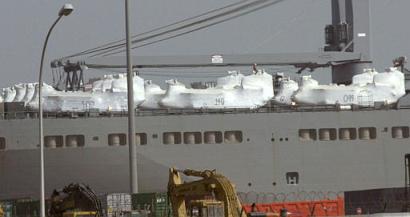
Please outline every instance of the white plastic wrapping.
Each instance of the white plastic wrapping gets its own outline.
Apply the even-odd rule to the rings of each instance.
[[[278,88],[277,92],[274,97],[273,100],[275,103],[280,104],[292,105],[293,103],[293,96],[295,92],[299,89],[299,87],[298,83],[286,77],[279,81],[280,86]]]
[[[385,104],[391,104],[397,102],[399,98],[405,95],[404,74],[395,68],[391,68],[381,74],[371,70],[367,70],[362,74],[354,76],[352,85],[345,86],[332,84],[330,85],[319,85],[317,81],[308,76],[304,76],[302,79],[300,89],[295,93],[294,98],[295,101],[300,104],[329,105],[337,104],[344,105],[353,105],[351,104],[366,106],[374,106],[374,102],[382,102]]]
[[[22,100],[26,105],[34,96],[36,84],[31,83],[27,83],[29,84],[26,84],[26,90],[25,95]]]
[[[157,85],[149,81],[144,82],[142,78],[134,75],[134,107],[154,109],[161,108],[192,108],[197,109],[204,108],[213,109],[236,108],[257,108],[264,105],[272,99],[275,103],[291,105],[298,104],[327,105],[336,105],[347,106],[351,105],[374,106],[374,102],[382,102],[387,105],[397,102],[405,93],[404,75],[395,68],[390,68],[386,72],[378,73],[372,70],[366,70],[361,74],[355,75],[352,79],[352,84],[347,86],[334,84],[326,85],[321,85],[310,76],[303,76],[299,84],[291,79],[282,76],[276,81],[279,85],[275,86],[276,95],[274,95],[272,76],[261,70],[253,74],[246,76],[234,71],[228,72],[228,75],[217,79],[217,86],[205,89],[191,89],[176,80],[167,81],[168,86],[167,90],[163,90]],[[127,111],[127,85],[125,73],[116,75],[108,75],[92,83],[91,91],[76,91],[72,92],[58,91],[46,84],[43,85],[43,99],[45,111],[86,111],[92,109],[103,111]],[[7,102],[24,102],[29,108],[38,109],[38,85],[33,83],[27,84],[17,84],[12,87],[4,88],[0,91],[0,101]]]
[[[4,96],[3,98],[4,102],[12,102],[14,99],[16,95],[16,91],[15,91],[14,87],[8,87],[3,89],[3,96]]]
[[[29,107],[33,109],[38,109],[38,91],[39,91],[38,87],[38,83],[35,84],[33,96],[30,100],[24,102]],[[42,90],[43,103],[44,101],[45,103],[45,99],[47,96],[55,94],[57,91],[51,86],[47,84],[43,83]],[[48,111],[47,108],[44,108],[45,111]],[[63,93],[62,91],[59,92]]]
[[[141,108],[156,109],[161,108],[159,102],[164,96],[166,91],[160,88],[160,86],[153,83],[152,82],[151,80],[146,80],[145,83],[144,88],[145,86],[145,100],[140,106]]]
[[[13,100],[13,102],[21,102],[23,99],[26,93],[26,85],[21,83],[22,84],[18,84],[14,85],[15,91],[16,89],[16,94]]]
[[[229,89],[240,86],[244,77],[244,75],[236,71],[228,71],[228,75],[217,79],[217,83],[216,88]]]
[[[87,92],[78,91],[74,92],[47,92],[45,95],[44,104],[44,110],[49,111],[87,111],[91,109],[95,109],[101,111],[126,111],[128,107],[127,100],[127,87],[126,76],[119,74],[121,75],[105,76],[103,80],[98,80],[93,83],[93,92]],[[133,83],[134,81],[134,107],[139,106],[145,99],[144,80],[138,76],[134,76]]]
[[[244,76],[238,73],[234,73],[230,72],[228,76],[218,79],[218,83],[215,88],[201,89],[194,89],[186,88],[185,85],[175,80],[171,80],[167,81],[168,87],[164,97],[160,101],[160,105],[164,107],[177,108],[193,108],[197,109],[202,108],[216,109],[231,108],[256,108],[265,105],[273,96],[273,91],[272,76],[262,71],[256,73],[248,76]]]
[[[120,75],[106,76],[102,79],[94,82],[92,91],[85,92],[83,91],[58,91],[46,84],[44,84],[42,89],[44,106],[43,107],[44,111],[87,111],[91,109],[95,109],[101,111],[123,111],[127,110],[127,88],[126,77],[122,74]],[[24,97],[19,101],[24,101],[27,105],[29,107],[33,109],[38,109],[38,84],[26,84],[24,90],[25,88]],[[144,80],[138,76],[134,76],[134,103],[135,107],[141,104],[145,99]],[[6,87],[5,92],[10,93],[6,96],[12,96],[13,91],[10,91]],[[9,88],[12,90],[16,88],[17,87]]]

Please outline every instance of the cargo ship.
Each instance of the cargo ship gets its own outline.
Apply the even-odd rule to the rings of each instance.
[[[274,60],[275,55],[255,55],[251,60],[244,57],[229,59],[229,55],[209,55],[209,65],[247,65],[258,64],[249,75],[233,79],[240,82],[233,86],[201,90],[185,89],[177,81],[169,81],[169,89],[159,91],[160,97],[147,96],[147,85],[153,85],[148,82],[139,86],[145,92],[140,100],[142,104],[148,99],[158,99],[152,104],[158,108],[137,108],[135,121],[138,165],[139,192],[161,192],[166,191],[168,168],[174,166],[181,168],[214,169],[224,174],[234,182],[239,192],[322,192],[338,194],[347,191],[404,187],[409,186],[409,169],[410,149],[409,142],[410,103],[408,99],[407,73],[403,61],[398,61],[393,68],[379,74],[372,70],[369,47],[369,1],[338,0],[332,2],[333,22],[326,27],[326,47],[320,53],[286,55]],[[87,183],[98,193],[127,192],[129,187],[127,128],[127,113],[122,106],[124,93],[121,89],[106,91],[94,82],[94,92],[67,90],[48,95],[45,101],[49,109],[44,113],[46,189],[48,196],[52,190],[73,182]],[[36,98],[35,84],[24,84],[24,96],[15,101],[16,93],[7,100],[4,90],[0,127],[0,199],[38,197],[40,189],[39,166],[39,153],[36,106],[26,100]],[[264,92],[264,87],[242,86],[245,77],[263,73],[263,65],[296,65],[303,68],[331,67],[333,85],[319,85],[307,76],[297,85],[281,75],[273,75],[267,84],[271,84],[273,88]],[[100,99],[115,99],[117,107],[104,104],[97,108],[95,95],[99,95]],[[163,100],[166,94],[174,96],[190,96],[181,100]],[[227,93],[236,97],[230,106],[224,106]],[[188,65],[202,65],[207,64],[187,57]],[[381,75],[398,78],[391,83]],[[250,90],[253,101],[242,94]],[[118,76],[99,80],[113,82]],[[175,87],[179,90],[178,94],[169,94]],[[142,60],[137,66],[150,65]],[[90,67],[94,64],[81,63]],[[50,92],[56,91],[51,87]]]

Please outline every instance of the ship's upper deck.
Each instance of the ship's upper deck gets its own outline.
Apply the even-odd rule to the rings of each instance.
[[[328,112],[353,111],[393,110],[409,109],[410,105],[406,104],[400,104],[400,103],[392,105],[376,104],[371,107],[351,105],[352,106],[332,105],[300,105],[296,106],[278,105],[269,103],[268,105],[255,109],[232,108],[220,109],[174,109],[170,108],[158,109],[137,109],[135,113],[138,116],[159,116],[182,115],[192,115],[215,114],[236,114],[259,113],[281,113],[304,112]],[[126,110],[123,111],[103,112],[91,109],[87,111],[77,112],[44,112],[44,118],[87,118],[110,117],[124,117],[128,114]],[[5,112],[5,111],[0,112],[0,120],[21,119],[36,119],[38,116],[38,111],[25,109],[23,110],[9,111]]]

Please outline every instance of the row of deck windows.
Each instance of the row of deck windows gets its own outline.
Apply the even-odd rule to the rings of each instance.
[[[363,127],[358,129],[354,128],[342,128],[338,129],[332,128],[323,128],[318,130],[318,134],[316,129],[299,129],[299,139],[303,141],[309,141],[316,140],[325,141],[338,140],[336,139],[343,140],[353,140],[357,139],[366,140],[371,140],[376,139],[376,127]]]
[[[205,144],[236,143],[243,143],[243,136],[242,131],[227,131],[223,132],[219,131],[207,131],[205,132],[163,132],[163,144],[167,145],[174,144]],[[375,127],[362,127],[357,129],[355,128],[332,128],[310,129],[299,129],[299,139],[303,141],[311,141],[318,140],[322,141],[343,140],[353,140],[357,139],[364,140],[374,140],[377,136],[377,132]],[[66,135],[65,137],[61,135],[44,136],[44,143],[46,148],[77,147],[83,147],[85,144],[85,140],[84,135]],[[122,146],[127,144],[126,134],[120,133],[108,134],[108,146]],[[391,128],[391,134],[392,138],[397,139],[410,138],[409,126],[397,126]],[[137,145],[147,145],[147,133],[137,133],[135,139]],[[6,149],[6,140],[4,137],[0,137],[0,151]],[[98,137],[93,137],[93,141],[98,141]],[[158,138],[157,134],[153,134],[154,139]],[[385,128],[385,132],[387,132],[389,128]]]
[[[318,140],[325,141],[338,140],[336,139],[343,140],[353,140],[357,139],[366,140],[374,140],[377,136],[377,132],[375,127],[363,127],[358,129],[354,128],[342,128],[338,129],[332,128],[322,128],[317,131],[316,129],[299,129],[299,136],[300,140],[305,141]],[[398,139],[409,138],[409,127],[405,126],[397,126],[391,128],[391,138]],[[385,128],[384,131],[387,132],[389,128]]]
[[[164,132],[162,139],[163,144],[167,145],[174,144],[210,144],[231,143],[241,143],[243,140],[243,136],[241,131],[227,131],[223,132],[219,131],[207,131],[203,133],[201,132]],[[126,134],[108,134],[108,146],[118,146],[127,144]],[[136,145],[147,145],[147,133],[137,133],[136,136]],[[153,138],[158,138],[154,133]]]
[[[45,136],[44,139],[44,146],[47,148],[55,148],[68,147],[66,148],[75,147],[82,147],[86,144],[85,143],[84,135],[69,135],[65,136],[65,143],[64,141],[64,137],[60,135],[52,135],[50,136]]]
[[[243,140],[242,131],[227,131],[223,132],[219,131],[208,131],[203,133],[201,132],[163,132],[163,144],[167,145],[174,144],[204,144],[237,143],[241,143]],[[84,135],[66,135],[65,137],[61,135],[49,135],[44,137],[44,144],[45,148],[64,148],[81,147],[85,146],[85,139]],[[127,138],[126,134],[122,133],[114,133],[108,135],[108,146],[122,146],[127,145]],[[136,133],[135,140],[136,145],[147,145],[147,133]],[[0,150],[6,150],[6,145],[5,138],[0,136]],[[98,141],[100,137],[95,136],[91,138],[94,141]],[[158,135],[156,134],[152,134],[153,139],[157,139]]]

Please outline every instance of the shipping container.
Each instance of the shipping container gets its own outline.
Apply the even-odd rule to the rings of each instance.
[[[99,197],[100,199],[104,215],[108,217],[116,217],[123,216],[123,214],[131,211],[132,205],[131,199],[131,195],[127,193],[113,193],[111,194],[107,194]]]
[[[40,214],[40,204],[39,200],[35,200],[28,198],[29,199],[23,198],[25,199],[19,199],[0,201],[0,205],[1,205],[5,213],[4,217],[38,217]]]
[[[19,199],[21,200],[16,200],[15,205],[15,212],[14,217],[39,217],[40,215],[40,202],[39,200],[27,199]]]
[[[384,188],[382,189],[375,189],[354,191],[350,191],[344,192],[345,197],[345,209],[346,215],[355,215],[359,212],[366,214],[383,213],[387,213],[408,212],[410,207],[410,199],[408,195],[408,190],[405,188]]]
[[[4,112],[8,113],[11,112],[21,112],[25,111],[25,109],[24,102],[5,102],[4,105]]]
[[[303,217],[318,216],[316,217],[325,216],[345,216],[344,205],[344,199],[341,197],[336,198],[338,199],[332,200],[306,201],[282,202],[273,203],[265,204],[244,204],[243,207],[246,213],[254,212],[258,212],[267,213],[275,216],[280,216],[281,210],[286,210],[289,217]]]
[[[4,113],[5,117],[10,119],[15,118],[23,118],[27,115],[23,112],[25,112],[25,109],[24,102],[5,102],[3,105]]]
[[[164,217],[171,216],[170,207],[167,193],[140,193],[136,194],[132,194],[132,209],[141,212],[142,214],[146,214],[149,217]]]

